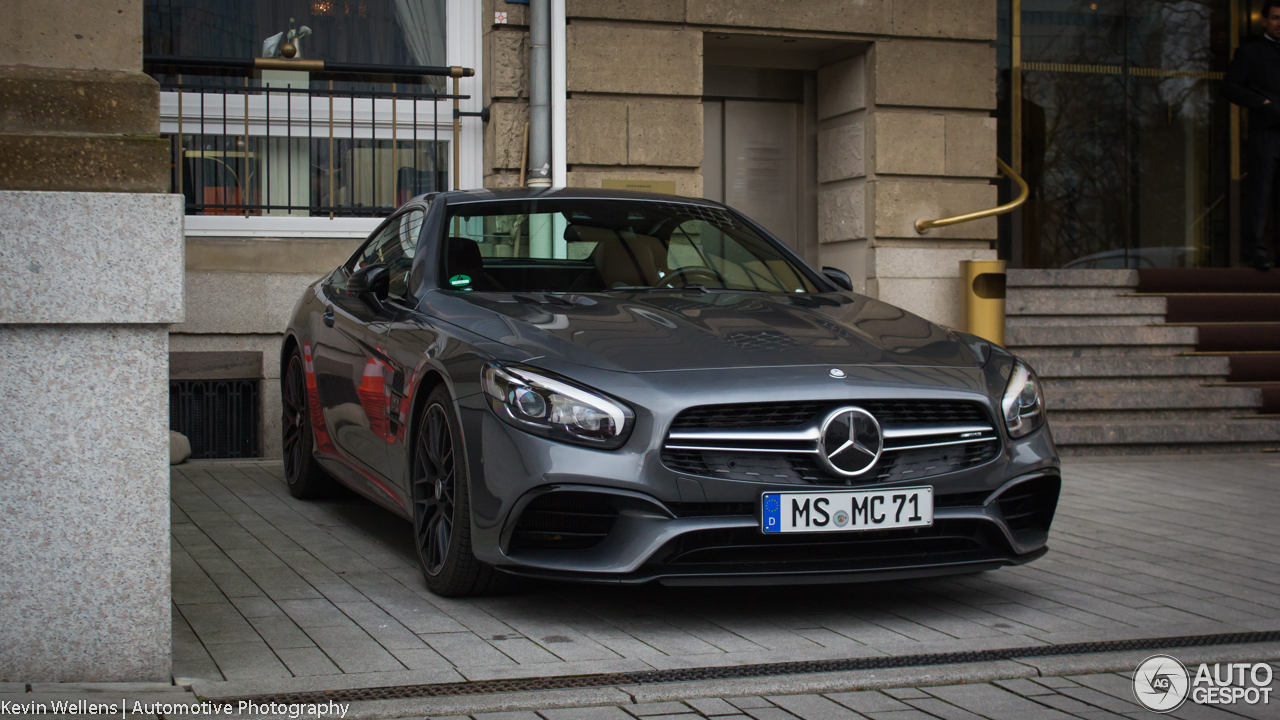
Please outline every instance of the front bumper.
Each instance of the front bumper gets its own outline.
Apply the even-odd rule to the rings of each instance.
[[[884,489],[930,485],[935,490],[934,526],[900,530],[777,536],[760,534],[759,503],[762,492],[798,490],[796,485],[683,475],[668,468],[661,461],[661,443],[671,417],[681,408],[701,403],[698,397],[671,398],[669,407],[662,406],[663,392],[656,403],[637,409],[637,424],[630,442],[619,451],[601,451],[554,442],[522,432],[500,421],[479,395],[459,399],[471,481],[472,547],[479,560],[514,574],[564,580],[619,583],[732,584],[839,582],[967,573],[1027,562],[1043,555],[1061,484],[1056,451],[1047,427],[1003,447],[998,457],[978,467],[922,479],[851,486],[807,485],[806,490]],[[519,543],[517,529],[527,510],[541,498],[587,496],[610,509],[613,519],[592,545],[576,548]],[[1019,499],[1017,508],[1001,499]]]

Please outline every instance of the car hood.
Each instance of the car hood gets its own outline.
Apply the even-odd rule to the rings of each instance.
[[[644,372],[778,366],[837,365],[881,365],[977,368],[975,357],[946,330],[899,308],[851,292],[820,295],[776,295],[753,293],[674,291],[569,295],[530,293],[468,293],[433,291],[427,305],[443,319],[487,338],[538,356],[546,356],[606,370]]]

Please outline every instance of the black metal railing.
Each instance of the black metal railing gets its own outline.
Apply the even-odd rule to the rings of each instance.
[[[170,380],[170,429],[186,436],[191,444],[192,458],[248,458],[261,456],[259,393],[259,379],[232,379],[228,380]]]
[[[147,70],[159,81],[162,93],[161,116],[172,145],[171,191],[185,195],[188,215],[299,216],[355,217],[385,215],[414,195],[447,189],[456,182],[459,117],[477,114],[459,112],[458,101],[471,96],[458,94],[458,79],[474,74],[467,68],[392,66],[275,59],[239,60],[146,56]],[[453,93],[443,93],[437,85],[441,77],[453,78]],[[452,108],[440,108],[441,101],[454,103]]]

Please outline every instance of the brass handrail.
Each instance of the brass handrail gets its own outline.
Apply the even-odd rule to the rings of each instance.
[[[996,161],[1001,172],[1012,180],[1019,186],[1021,191],[1017,198],[1008,203],[996,207],[945,218],[932,220],[922,219],[915,220],[915,228],[919,234],[923,234],[931,228],[944,227],[970,221],[1004,214],[1012,211],[1024,203],[1029,195],[1029,188],[1026,182],[1004,161],[997,157]]]

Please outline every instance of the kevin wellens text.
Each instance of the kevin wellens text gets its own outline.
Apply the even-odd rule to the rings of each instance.
[[[16,701],[6,700],[0,701],[0,715],[25,715],[46,714],[125,717],[130,714],[162,715],[166,718],[205,716],[267,715],[286,716],[290,718],[345,718],[350,703],[325,702],[321,703],[287,703],[242,701],[230,702],[206,701],[195,703],[167,703],[120,700],[103,702],[82,700]]]

